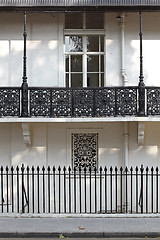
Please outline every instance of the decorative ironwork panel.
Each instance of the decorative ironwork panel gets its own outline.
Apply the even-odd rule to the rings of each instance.
[[[117,88],[116,91],[116,111],[117,115],[123,115],[121,116],[130,115],[136,115],[137,113],[137,88],[131,88],[128,87],[124,88]]]
[[[14,116],[19,117],[20,113],[20,89],[0,89],[0,117],[10,116]]]
[[[37,117],[38,116],[49,117],[51,113],[51,91],[48,89],[31,89],[30,92],[30,115],[33,116]]]
[[[94,116],[94,98],[93,89],[75,89],[77,90],[73,90],[73,116],[76,117],[90,117]]]
[[[160,88],[152,89],[154,88],[148,88],[147,91],[147,114],[150,115],[160,115]]]
[[[56,90],[52,90],[52,116],[55,117],[71,117],[72,115],[72,99],[71,90],[67,89],[54,89]]]
[[[80,167],[85,168],[83,167],[89,168],[87,167],[91,167],[92,171],[96,166],[97,169],[98,157],[98,133],[75,133],[73,134],[72,135],[72,153],[73,167],[76,167],[77,169]]]
[[[108,88],[106,89],[99,89],[95,90],[95,116],[98,117],[114,116],[115,114],[115,89],[113,88],[108,89]]]

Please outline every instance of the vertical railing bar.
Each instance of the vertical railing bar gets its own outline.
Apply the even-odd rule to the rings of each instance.
[[[82,200],[81,187],[81,167],[79,167],[79,193],[80,207],[80,214],[82,211]]]
[[[27,166],[27,189],[28,203],[28,214],[29,212],[29,203],[30,205],[29,200],[30,202],[29,197],[30,197],[29,190],[29,166]]]
[[[113,168],[111,166],[110,171],[110,195],[111,209],[111,214],[112,212],[112,203],[113,205],[112,200],[112,192],[113,188],[112,190],[113,185],[112,187],[112,182],[113,178],[112,180],[112,174]]]
[[[126,195],[126,205],[125,203],[126,207],[126,213],[128,213],[128,176],[127,171],[128,173],[128,169],[126,166],[125,170],[126,180],[125,179],[126,185],[126,191],[125,189]]]
[[[39,176],[40,167],[38,165],[37,167],[37,209],[39,214],[40,212],[40,189]]]
[[[16,169],[17,175],[16,173],[17,177],[17,213],[19,213],[19,168],[17,165]]]
[[[70,165],[68,169],[69,175],[69,213],[71,213],[71,169]]]
[[[63,170],[64,180],[64,213],[66,213],[66,169],[64,166]]]
[[[116,212],[117,214],[117,173],[118,169],[119,168],[115,167],[115,200],[116,210],[115,208]]]
[[[152,166],[151,171],[151,211],[153,214],[153,173],[154,169]]]
[[[74,213],[76,213],[76,167],[74,167]]]
[[[91,179],[91,172],[92,170],[90,166],[89,168],[89,177],[90,181],[89,179],[90,183],[89,181],[90,189],[90,214],[92,211],[92,191],[91,186],[92,188]]]
[[[1,198],[2,204],[1,202],[2,206],[1,204],[2,208],[2,214],[3,212],[3,200],[4,202],[3,193],[3,166],[1,166]]]
[[[43,165],[42,169],[43,183],[43,213],[45,213],[45,168]]]
[[[85,197],[85,214],[87,211],[87,206],[86,193],[86,167],[84,167],[84,183]]]
[[[32,166],[32,213],[34,213],[34,166]]]
[[[136,167],[136,213],[138,213],[138,167]]]
[[[55,166],[53,166],[53,188],[54,202],[53,200],[54,206],[54,213],[56,213],[56,189],[55,188],[56,184],[55,180],[56,182],[55,177]]]
[[[158,199],[159,190],[158,192],[159,187],[158,180],[158,172],[159,170],[157,166],[156,169],[156,213],[158,213],[158,203],[159,197]]]
[[[7,165],[6,168],[6,178],[7,192],[7,214],[9,211],[9,207],[8,203],[10,202],[8,202],[9,198],[9,194],[8,187],[9,189],[8,176],[8,171],[9,169]]]
[[[97,171],[97,169],[95,166],[94,170],[95,176],[95,213],[97,213],[97,181],[96,183],[97,179],[96,181],[97,177],[96,175]]]
[[[14,169],[12,165],[11,170],[11,179],[12,193],[12,214],[14,211],[14,187],[13,189],[14,183],[14,178],[13,180],[14,173]]]
[[[102,211],[102,167],[100,167],[100,214]]]
[[[146,213],[148,213],[148,172],[149,170],[147,166],[146,171]]]
[[[130,170],[131,174],[130,173],[131,179],[131,214],[133,211],[133,169],[131,166]]]
[[[24,165],[23,163],[21,168],[22,182],[22,213],[24,213]]]
[[[61,213],[61,170],[60,165],[58,169],[59,183],[59,213]]]
[[[50,167],[49,165],[47,171],[48,169],[48,213],[50,213]]]
[[[106,165],[104,169],[105,173],[105,213],[107,213],[107,170]]]
[[[121,166],[120,171],[120,210],[121,208],[120,212],[122,213],[123,212],[122,209],[123,211],[122,206],[122,192],[123,188],[122,181],[123,173],[122,175],[123,169]]]

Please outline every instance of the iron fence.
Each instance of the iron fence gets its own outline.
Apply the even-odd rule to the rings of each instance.
[[[21,168],[17,167],[1,167],[0,172],[0,212],[3,213],[81,213],[102,213],[106,214],[111,213],[160,213],[160,206],[159,202],[160,194],[159,188],[160,182],[160,175],[158,167],[149,169],[147,166],[144,170],[143,166],[129,169],[127,168],[108,168],[106,167],[92,170],[91,168],[88,169],[84,168],[74,169],[63,167],[64,168],[58,167],[57,169],[54,167],[24,167],[23,164]]]

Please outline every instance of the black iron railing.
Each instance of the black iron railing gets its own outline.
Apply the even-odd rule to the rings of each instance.
[[[110,168],[88,169],[84,168],[74,169],[63,167],[64,168],[46,167],[25,167],[22,164],[22,167],[10,167],[1,167],[0,172],[0,212],[3,213],[107,213],[160,213],[160,192],[159,188],[160,184],[160,175],[158,167],[149,169],[147,166],[145,170],[143,166],[134,168]]]
[[[115,116],[113,117],[122,116],[149,116],[160,115],[160,87],[144,87],[143,91],[141,91],[140,87],[115,87],[93,88],[65,88],[29,87],[25,90],[19,87],[0,87],[0,117],[49,117],[53,118],[60,117],[106,117]]]

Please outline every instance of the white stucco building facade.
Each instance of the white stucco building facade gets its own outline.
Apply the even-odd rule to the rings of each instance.
[[[96,3],[85,1],[78,6],[76,1],[67,5],[50,1],[41,5],[37,2],[31,4],[25,3],[1,3],[0,10],[0,80],[1,86],[0,151],[0,166],[39,166],[72,167],[105,167],[134,167],[160,167],[160,124],[159,95],[160,87],[159,74],[160,34],[159,24],[160,20],[160,3],[137,2],[131,6],[129,2],[117,4],[117,0],[110,3]],[[21,112],[23,107],[22,98],[23,93],[21,88],[24,64],[23,56],[24,52],[24,41],[23,37],[24,21],[24,11],[27,19],[25,27],[27,34],[26,46],[27,58],[26,64],[28,89],[27,117],[22,116]],[[143,73],[145,86],[152,88],[151,92],[145,88],[144,114],[139,114],[139,98],[140,94],[138,89],[140,69]],[[4,91],[5,87],[20,87],[20,93],[17,98],[19,102],[18,107],[8,105],[14,100],[13,91],[10,96]],[[142,11],[143,27],[143,66],[140,66],[140,15],[138,11]],[[104,95],[99,107],[96,96],[100,97]],[[55,97],[62,99],[61,103],[55,103]],[[122,92],[122,88],[131,89],[131,92]],[[99,89],[107,89],[105,93],[98,93]],[[9,111],[4,107],[9,106]],[[86,92],[80,91],[86,88]]]

